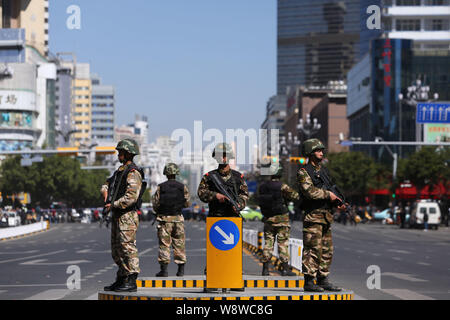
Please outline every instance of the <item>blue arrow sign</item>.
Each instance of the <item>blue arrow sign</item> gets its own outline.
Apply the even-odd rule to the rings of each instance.
[[[450,103],[419,103],[417,106],[416,123],[450,123]]]
[[[220,220],[213,224],[209,232],[209,239],[213,246],[218,249],[224,251],[230,250],[234,248],[239,241],[240,237],[240,231],[236,224],[229,220]]]

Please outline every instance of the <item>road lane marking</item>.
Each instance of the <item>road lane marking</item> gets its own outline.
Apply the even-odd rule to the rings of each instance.
[[[400,273],[385,272],[380,275],[385,276],[389,276],[403,280],[407,281],[416,282],[428,282],[428,280],[420,279],[421,278],[416,278],[415,275]]]
[[[53,255],[64,252],[67,250],[63,249],[65,250],[60,250],[52,252],[46,253],[47,254],[42,254],[31,256],[14,259],[12,259],[0,261],[0,264],[12,262],[23,260],[31,259],[34,258],[46,256]]]
[[[417,262],[418,265],[428,266],[432,266],[431,265],[430,263],[421,262]]]
[[[72,292],[71,290],[65,289],[49,289],[51,290],[46,290],[37,294],[32,296],[25,299],[23,300],[58,300],[63,298]]]
[[[409,254],[413,254],[409,251],[404,250],[392,249],[388,249],[387,251],[395,253]]]
[[[435,299],[428,296],[423,295],[416,292],[405,289],[380,289],[381,291],[399,298],[403,300],[435,300]]]
[[[70,261],[54,262],[45,262],[49,260],[47,259],[35,259],[37,260],[33,260],[25,262],[20,263],[20,265],[44,265],[48,266],[53,265],[77,265],[83,263],[89,263],[92,261],[84,260],[74,260]]]

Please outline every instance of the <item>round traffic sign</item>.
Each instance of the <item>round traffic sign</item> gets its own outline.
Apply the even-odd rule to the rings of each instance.
[[[225,251],[233,249],[240,240],[240,231],[237,225],[233,222],[229,220],[220,220],[214,223],[209,231],[209,239],[212,245],[216,248],[220,250]]]

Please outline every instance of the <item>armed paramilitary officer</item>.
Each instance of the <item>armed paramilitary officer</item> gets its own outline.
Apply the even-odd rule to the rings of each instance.
[[[330,283],[328,279],[333,253],[333,247],[331,229],[331,224],[333,220],[332,212],[333,202],[340,199],[332,192],[322,188],[324,184],[319,175],[326,175],[330,177],[327,169],[321,165],[324,155],[325,146],[317,139],[310,139],[305,141],[303,145],[304,153],[309,159],[307,165],[303,166],[297,173],[297,177],[300,193],[304,196],[302,207],[305,212],[303,224],[303,254],[302,263],[305,280],[304,289],[306,291],[321,292],[325,290],[332,291],[341,291],[341,288],[337,287]],[[317,276],[317,285],[313,282]],[[345,209],[343,204],[339,209]]]
[[[236,195],[236,199],[233,199],[239,204],[239,210],[241,210],[245,207],[249,197],[248,188],[243,175],[237,171],[231,169],[228,161],[234,158],[234,154],[230,145],[226,143],[219,143],[212,152],[212,157],[216,159],[219,164],[218,168],[205,174],[200,183],[198,189],[198,195],[200,200],[209,204],[209,210],[208,217],[235,217],[239,216],[237,210],[232,206],[227,197],[219,192],[211,180],[210,175],[216,175],[226,188]]]
[[[111,248],[112,258],[119,268],[116,277],[116,281],[111,285],[104,288],[105,291],[132,292],[137,290],[136,280],[140,271],[139,264],[138,251],[136,245],[136,237],[139,221],[137,210],[137,204],[140,199],[144,173],[133,161],[134,156],[139,155],[139,148],[137,142],[132,139],[124,139],[119,142],[116,148],[119,160],[122,164],[110,179],[102,187],[101,191],[106,201],[108,196],[109,188],[114,189],[113,202],[105,204],[105,208],[112,211],[111,238]],[[109,184],[111,178],[112,180],[112,185]]]
[[[186,262],[185,241],[184,218],[182,214],[182,208],[190,207],[190,195],[187,186],[180,182],[176,181],[176,175],[180,174],[178,166],[174,163],[168,163],[164,168],[163,173],[169,180],[158,185],[152,200],[153,207],[157,215],[158,226],[159,252],[158,261],[160,265],[160,272],[155,275],[158,277],[168,277],[167,267],[170,262],[170,247],[173,246],[174,260],[178,267],[176,276],[183,276]]]
[[[272,256],[274,245],[276,239],[278,246],[279,258],[281,262],[281,276],[295,276],[296,274],[291,271],[289,267],[289,244],[290,230],[289,211],[286,204],[290,201],[299,201],[299,194],[286,184],[279,181],[284,171],[279,163],[278,168],[271,177],[269,181],[263,181],[258,188],[258,199],[260,208],[263,215],[264,229],[264,236],[265,244],[261,260],[263,264],[262,276],[269,276],[269,263]]]
[[[244,179],[244,175],[230,168],[229,161],[234,158],[234,154],[230,145],[226,143],[221,143],[216,145],[211,156],[219,163],[218,168],[207,173],[203,176],[198,188],[197,194],[201,201],[208,203],[209,207],[208,217],[238,217],[240,210],[244,209],[249,197],[248,188]],[[212,179],[213,174],[217,179],[221,183],[228,192],[234,196],[233,200],[239,208],[234,207],[226,196],[220,193]],[[214,292],[218,289],[204,287],[204,293]],[[236,291],[244,291],[244,288],[230,289]],[[222,288],[226,291],[228,289]],[[205,272],[206,275],[206,267]]]

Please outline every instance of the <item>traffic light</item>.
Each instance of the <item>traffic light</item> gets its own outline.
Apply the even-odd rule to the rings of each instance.
[[[290,157],[289,159],[290,163],[298,163],[302,165],[306,164],[306,158],[302,157]]]
[[[396,195],[394,192],[392,195],[393,200],[394,198],[395,200]]]

